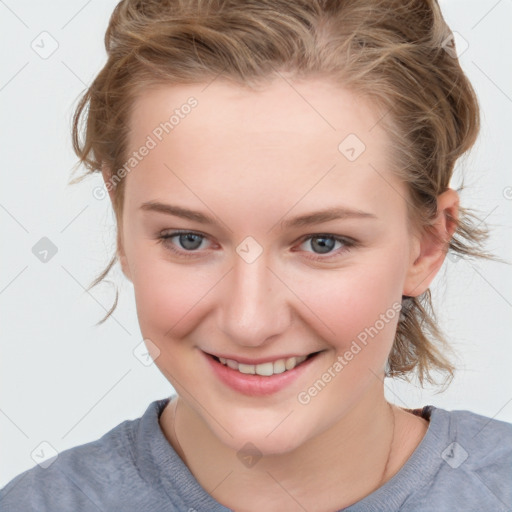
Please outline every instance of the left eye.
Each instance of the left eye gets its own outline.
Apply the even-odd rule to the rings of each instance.
[[[351,246],[348,242],[338,237],[331,235],[312,235],[303,240],[301,246],[307,244],[311,247],[316,254],[327,254],[333,251],[337,242],[341,246]]]

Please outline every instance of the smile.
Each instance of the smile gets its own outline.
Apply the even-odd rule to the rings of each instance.
[[[313,354],[309,356],[290,357],[285,359],[279,359],[275,361],[258,364],[248,364],[240,363],[232,359],[228,359],[221,357],[216,358],[223,364],[232,369],[244,374],[253,374],[264,376],[269,376],[282,373],[293,369]]]
[[[213,373],[223,384],[240,393],[251,396],[261,396],[270,395],[286,388],[307,372],[312,373],[308,368],[312,366],[324,350],[304,356],[294,356],[253,364],[242,363],[230,358],[214,355],[201,351]]]

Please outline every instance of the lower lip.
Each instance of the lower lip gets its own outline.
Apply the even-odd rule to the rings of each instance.
[[[309,367],[317,360],[320,353],[314,355],[293,369],[282,373],[269,376],[263,376],[252,374],[244,374],[227,366],[222,364],[206,353],[202,352],[206,358],[215,375],[225,384],[234,390],[249,396],[266,396],[276,393],[281,390],[290,385],[297,379],[306,372]]]

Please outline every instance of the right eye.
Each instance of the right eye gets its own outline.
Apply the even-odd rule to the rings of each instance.
[[[186,257],[191,256],[197,252],[200,252],[201,245],[206,239],[205,235],[189,231],[180,231],[182,230],[159,234],[158,241],[171,251],[180,256]]]

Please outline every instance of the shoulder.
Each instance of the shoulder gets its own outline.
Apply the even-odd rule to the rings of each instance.
[[[123,467],[127,469],[131,457],[129,440],[130,422],[123,422],[97,440],[66,450],[36,466],[22,473],[9,482],[0,492],[1,511],[28,510],[56,510],[98,510],[96,500],[102,486],[108,485],[113,478]]]
[[[433,470],[419,492],[413,495],[403,510],[417,510],[418,503],[428,503],[434,507],[450,505],[456,509],[506,511],[512,509],[512,424],[465,410],[457,410],[451,411],[429,406],[431,414],[431,428],[429,448],[434,452],[428,460]]]
[[[110,500],[119,502],[123,495],[128,496],[129,486],[140,487],[143,480],[137,468],[135,457],[137,431],[141,422],[141,417],[134,420],[126,420],[96,440],[61,452],[54,457],[22,473],[9,482],[0,492],[0,509],[4,512],[24,510],[50,511],[78,510],[82,511],[110,509],[108,505]],[[153,402],[147,410],[155,406]]]
[[[447,415],[449,419],[448,428],[449,435],[458,446],[452,452],[457,457],[456,450],[460,452],[459,457],[463,456],[468,469],[475,471],[485,471],[490,472],[498,469],[500,465],[510,473],[512,461],[512,424],[465,410],[459,410],[451,411],[439,410],[440,414]],[[452,451],[445,454],[448,459]]]

